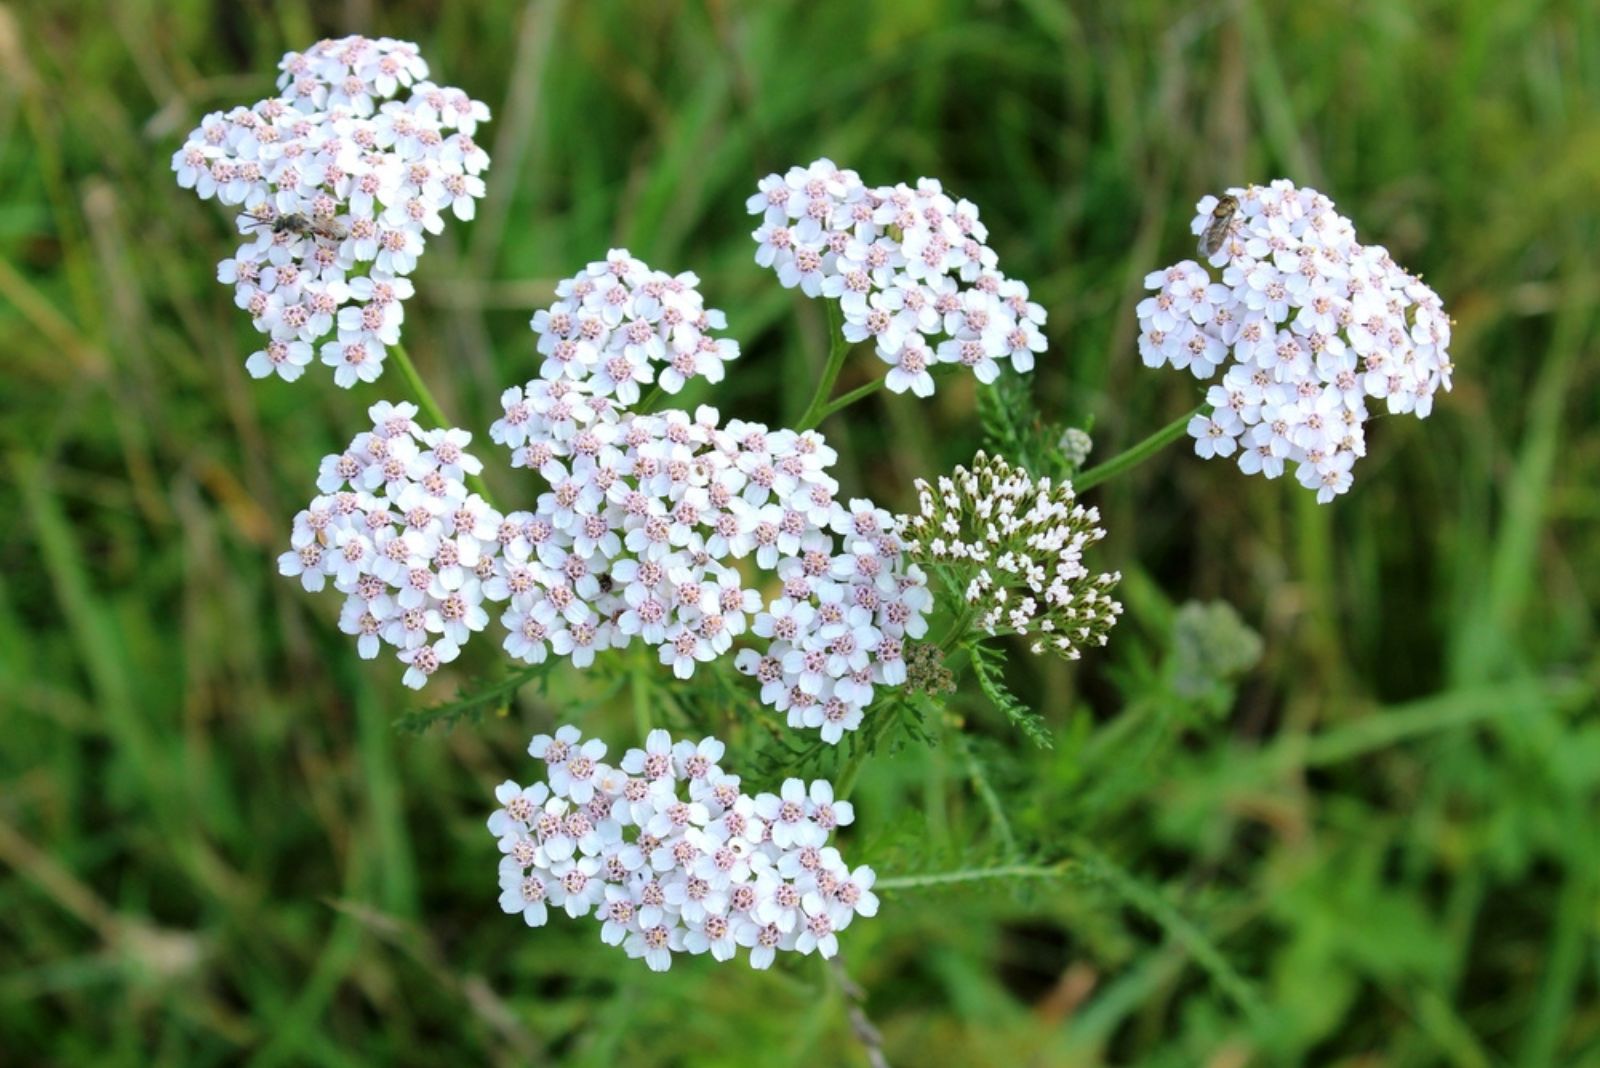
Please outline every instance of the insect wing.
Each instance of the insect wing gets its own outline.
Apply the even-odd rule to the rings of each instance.
[[[1238,209],[1238,200],[1230,195],[1221,198],[1213,210],[1211,218],[1201,235],[1198,244],[1198,251],[1201,256],[1208,258],[1216,254],[1222,247],[1227,238],[1232,221]]]

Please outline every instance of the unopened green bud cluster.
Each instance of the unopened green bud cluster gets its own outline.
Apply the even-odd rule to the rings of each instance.
[[[953,671],[945,664],[943,652],[937,645],[930,643],[915,643],[908,646],[905,656],[906,664],[906,686],[908,690],[935,696],[953,694],[956,690],[956,681]]]

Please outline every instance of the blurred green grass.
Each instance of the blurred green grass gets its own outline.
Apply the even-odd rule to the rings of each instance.
[[[526,735],[584,699],[583,722],[619,747],[636,741],[629,704],[564,683],[499,720],[417,738],[392,727],[414,700],[338,635],[329,605],[276,578],[273,561],[316,465],[399,380],[341,393],[313,373],[299,385],[248,382],[241,365],[255,337],[212,274],[230,233],[222,214],[173,185],[167,158],[201,113],[265,95],[278,55],[329,33],[378,32],[418,40],[437,77],[491,103],[489,196],[475,225],[451,228],[422,261],[406,342],[455,419],[482,435],[500,389],[532,369],[526,319],[558,279],[619,244],[666,270],[696,269],[745,350],[713,403],[750,418],[794,415],[824,351],[821,315],[754,266],[742,201],[760,175],[825,153],[877,183],[929,174],[981,205],[1004,264],[1049,307],[1051,351],[1034,382],[1050,417],[1093,421],[1101,460],[1191,404],[1188,383],[1139,366],[1131,311],[1143,272],[1185,254],[1189,206],[1208,189],[1283,175],[1315,186],[1439,291],[1457,319],[1456,387],[1427,422],[1381,419],[1354,491],[1331,507],[1174,450],[1095,493],[1111,531],[1098,562],[1127,571],[1129,614],[1107,650],[1075,674],[1020,660],[1010,675],[1056,728],[1057,748],[1037,753],[974,704],[967,734],[932,724],[939,746],[878,754],[863,777],[850,853],[892,876],[1074,858],[1061,877],[901,891],[844,940],[844,959],[894,1064],[1600,1065],[1600,749],[1595,642],[1600,586],[1600,9],[1583,1],[1237,2],[559,3],[63,3],[0,6],[0,617],[0,1063],[260,1063],[865,1064],[837,976],[808,962],[763,975],[686,960],[658,978],[565,921],[533,934],[497,911],[485,816],[492,783],[523,772]],[[931,405],[882,396],[830,425],[847,487],[904,507],[911,479],[967,459],[980,442],[971,389],[951,382]],[[1216,716],[1197,715],[1159,684],[1174,603],[1224,597],[1265,637],[1266,657]],[[682,723],[666,680],[653,676],[646,696],[661,723]],[[762,734],[731,706],[717,714],[738,748]],[[520,498],[509,471],[489,471],[502,499]]]

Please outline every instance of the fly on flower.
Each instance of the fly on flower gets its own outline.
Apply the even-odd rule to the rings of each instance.
[[[1214,255],[1221,249],[1229,234],[1233,220],[1239,209],[1239,200],[1231,194],[1220,198],[1212,211],[1210,218],[1198,241],[1198,252],[1204,259]]]
[[[1380,402],[1390,414],[1429,415],[1436,391],[1451,388],[1450,321],[1436,292],[1398,265],[1384,247],[1359,243],[1353,224],[1322,193],[1280,179],[1267,186],[1229,189],[1223,197],[1201,199],[1191,224],[1205,262],[1184,260],[1144,278],[1152,294],[1137,305],[1140,356],[1148,367],[1172,366],[1204,381],[1222,373],[1205,395],[1209,411],[1195,414],[1187,429],[1201,458],[1232,457],[1244,473],[1276,478],[1289,471],[1324,504],[1351,488],[1355,461],[1365,454],[1369,402]],[[1223,264],[1213,256],[1227,245]]]
[[[244,232],[269,232],[274,235],[286,234],[298,237],[309,237],[336,242],[343,241],[348,235],[348,229],[333,219],[315,217],[296,212],[278,214],[258,208],[247,213],[240,225]]]
[[[413,292],[409,280],[429,236],[443,232],[445,211],[463,220],[473,218],[475,200],[484,196],[488,156],[472,137],[489,110],[461,90],[433,84],[415,45],[391,39],[350,36],[287,54],[279,64],[278,94],[252,104],[206,115],[172,159],[179,186],[239,210],[235,221],[248,240],[218,266],[218,280],[234,286],[237,302],[268,341],[245,362],[251,376],[298,379],[316,351],[342,388],[379,377],[388,346],[398,344],[403,302]]]

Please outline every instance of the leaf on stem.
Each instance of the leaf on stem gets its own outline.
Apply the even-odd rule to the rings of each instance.
[[[1053,740],[1047,723],[1042,716],[1026,706],[1006,687],[1003,676],[1004,654],[999,650],[975,641],[967,643],[974,677],[980,689],[992,704],[1001,712],[1038,747],[1048,749],[1053,747]]]
[[[548,660],[543,663],[522,668],[499,680],[473,689],[451,701],[427,708],[414,710],[401,715],[395,722],[397,729],[410,733],[422,733],[435,726],[452,727],[463,720],[479,721],[490,712],[499,712],[508,707],[512,698],[521,687],[536,678],[541,678],[557,660]]]
[[[1003,374],[993,383],[977,390],[977,412],[984,431],[987,448],[1027,471],[1036,478],[1059,479],[1067,473],[1069,466],[1058,444],[1064,428],[1045,423],[1034,401],[1031,387],[1022,375]]]

